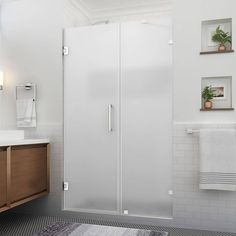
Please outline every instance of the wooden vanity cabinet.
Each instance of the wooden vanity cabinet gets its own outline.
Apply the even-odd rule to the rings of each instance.
[[[2,208],[2,211],[7,209],[7,153],[6,148],[0,148],[0,213]]]
[[[9,209],[27,202],[45,195],[49,193],[49,144],[38,144],[34,145],[11,146],[0,152],[0,212]]]

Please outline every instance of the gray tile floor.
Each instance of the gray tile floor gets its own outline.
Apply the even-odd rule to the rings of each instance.
[[[183,229],[170,228],[154,226],[145,226],[128,224],[112,223],[112,224],[107,222],[90,220],[72,219],[63,218],[59,217],[39,216],[22,215],[5,213],[0,213],[0,236],[31,236],[36,233],[41,231],[45,227],[56,222],[73,222],[103,225],[107,225],[123,227],[137,228],[150,229],[160,231],[168,231],[170,236],[236,236],[236,234],[222,233],[203,231]]]

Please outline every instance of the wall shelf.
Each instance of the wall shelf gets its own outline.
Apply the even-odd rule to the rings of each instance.
[[[215,108],[209,109],[201,108],[200,111],[234,111],[234,108]]]
[[[231,107],[233,107],[232,100],[232,76],[221,76],[217,77],[203,77],[201,83],[201,91],[202,91],[207,87],[211,87],[211,89],[213,93],[212,104],[213,102],[213,108],[211,109],[204,109],[204,100],[202,97],[201,104],[201,111],[230,111],[235,110]]]
[[[200,52],[200,55],[215,54],[221,54],[230,53],[234,53],[234,50],[230,49],[232,50],[227,50],[223,52],[215,51],[208,51]]]
[[[223,52],[218,52],[218,50],[219,44],[215,42],[212,41],[212,37],[215,33],[216,28],[219,26],[224,32],[228,32],[231,37],[232,35],[232,18],[228,18],[224,19],[217,19],[202,21],[202,25],[201,44],[201,55],[212,54],[231,53],[235,52],[232,49],[232,44],[227,43],[226,45],[227,51]]]

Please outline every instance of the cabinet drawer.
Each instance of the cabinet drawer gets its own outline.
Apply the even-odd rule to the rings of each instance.
[[[28,145],[26,146],[22,146],[12,147],[11,152],[11,188],[10,195],[11,203],[13,203],[29,197],[47,190],[47,145]]]

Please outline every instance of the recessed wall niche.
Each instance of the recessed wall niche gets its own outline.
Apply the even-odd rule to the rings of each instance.
[[[226,43],[226,51],[221,52],[220,53],[218,49],[219,47],[219,43],[214,42],[212,39],[212,37],[215,33],[218,26],[220,26],[220,29],[227,33],[227,31],[232,38],[232,18],[227,18],[229,19],[222,19],[203,21],[202,23],[202,27],[201,46],[201,53],[199,54],[204,54],[223,53],[230,53],[235,51],[233,50],[232,49],[232,43]]]
[[[206,77],[202,78],[201,87],[201,93],[206,87],[210,87],[212,92],[213,92],[212,104],[212,108],[210,109],[206,109],[204,105],[205,100],[202,97],[202,103],[201,101],[202,106],[201,111],[206,111],[225,110],[234,110],[232,107],[232,76],[222,76],[220,77]]]

